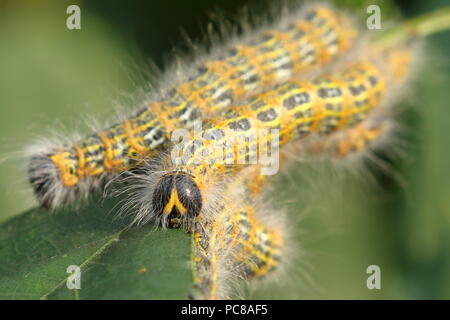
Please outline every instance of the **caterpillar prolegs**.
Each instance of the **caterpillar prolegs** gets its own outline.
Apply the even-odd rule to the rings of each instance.
[[[326,137],[321,137],[320,139],[316,139],[297,145],[292,146],[294,150],[289,152],[295,152],[307,159],[315,160],[319,158],[327,158],[333,160],[345,159],[349,157],[363,153],[370,148],[376,148],[376,145],[381,143],[384,138],[391,136],[395,126],[394,121],[388,116],[375,114],[365,120],[354,126],[335,133]]]
[[[246,97],[254,94],[284,81],[292,76],[320,70],[327,63],[336,59],[353,47],[356,33],[348,18],[340,12],[322,5],[294,12],[288,19],[282,19],[272,26],[245,35],[222,48],[214,49],[216,53],[188,64],[194,66],[183,70],[176,70],[176,75],[166,75],[178,79],[173,85],[160,88],[161,93],[153,96],[128,118],[71,145],[61,146],[53,144],[42,144],[31,147],[29,151],[29,178],[35,194],[42,206],[55,208],[87,197],[94,191],[120,173],[135,167],[145,159],[154,157],[167,147],[171,132],[177,128],[190,128],[196,120],[213,115],[231,105],[239,103]]]

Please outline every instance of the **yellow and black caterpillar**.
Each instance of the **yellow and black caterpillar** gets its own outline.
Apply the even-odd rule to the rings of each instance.
[[[206,219],[199,217],[195,222],[193,233],[193,248],[192,265],[194,280],[193,297],[197,299],[218,299],[225,297],[233,280],[240,279],[250,280],[262,278],[281,266],[285,255],[286,228],[284,224],[284,214],[279,210],[275,210],[262,203],[262,196],[260,192],[255,192],[248,186],[259,174],[259,169],[249,168],[242,176],[229,183],[226,190],[227,197],[234,199],[224,204],[213,220]],[[264,187],[262,182],[260,189]]]
[[[41,205],[53,208],[87,197],[96,189],[112,179],[116,174],[137,166],[142,160],[153,157],[165,148],[174,129],[192,127],[194,121],[213,114],[241,101],[245,97],[284,81],[292,76],[317,69],[348,51],[353,45],[357,33],[346,16],[335,10],[322,6],[317,6],[292,15],[289,21],[283,20],[273,27],[245,37],[247,41],[239,40],[227,46],[215,57],[210,57],[196,63],[188,70],[176,70],[186,75],[177,83],[171,87],[161,89],[163,94],[144,103],[143,107],[126,120],[68,146],[42,145],[30,147],[28,171],[30,183]]]
[[[332,133],[355,125],[368,117],[372,110],[380,107],[394,95],[404,82],[407,76],[405,71],[413,56],[409,48],[398,48],[385,53],[384,61],[373,62],[371,58],[352,63],[334,75],[323,76],[311,81],[291,80],[253,98],[244,105],[230,108],[222,117],[206,122],[204,130],[184,143],[179,156],[166,160],[171,164],[167,171],[158,172],[147,186],[148,191],[151,195],[151,206],[139,211],[136,220],[144,222],[154,218],[164,226],[172,227],[182,225],[189,230],[193,221],[201,212],[214,211],[218,200],[208,191],[226,183],[223,177],[236,172],[247,165],[242,159],[257,158],[259,150],[275,135],[267,130],[275,129],[279,144],[283,145],[290,141],[302,139],[313,134],[326,136]],[[237,141],[231,148],[227,147],[230,140]]]

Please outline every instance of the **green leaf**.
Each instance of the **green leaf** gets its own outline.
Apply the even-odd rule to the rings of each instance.
[[[53,214],[44,210],[34,209],[4,223],[0,227],[0,299],[166,299],[184,299],[189,296],[192,283],[192,275],[189,262],[190,256],[190,236],[181,230],[160,230],[151,225],[138,228],[127,228],[130,222],[126,219],[114,220],[114,206],[117,201],[107,200],[102,204],[94,203],[78,212],[67,210]],[[68,290],[66,283],[70,274],[66,272],[70,264],[81,267],[81,290]]]

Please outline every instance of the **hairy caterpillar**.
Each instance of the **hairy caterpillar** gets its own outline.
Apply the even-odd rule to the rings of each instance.
[[[287,19],[283,19],[272,27],[247,35],[228,45],[218,53],[192,64],[188,70],[177,70],[184,73],[180,80],[171,86],[161,88],[162,93],[150,98],[141,109],[125,120],[75,143],[67,146],[59,146],[46,144],[30,147],[28,168],[29,178],[35,194],[41,205],[52,208],[86,197],[119,173],[135,167],[145,159],[153,157],[166,147],[171,133],[174,129],[182,127],[190,128],[194,121],[240,102],[245,97],[284,81],[293,75],[314,71],[347,51],[352,47],[356,33],[346,16],[325,6],[318,6],[294,13]]]
[[[374,112],[369,117],[356,125],[351,127],[326,136],[314,137],[301,143],[294,144],[284,152],[289,153],[289,157],[296,153],[303,161],[315,161],[319,159],[327,159],[332,160],[347,159],[354,155],[358,155],[371,148],[375,147],[385,137],[392,136],[392,132],[395,127],[395,123],[392,119],[392,115],[386,115],[381,112]]]
[[[286,228],[283,222],[284,214],[279,210],[275,210],[268,205],[261,206],[261,195],[253,192],[248,187],[249,182],[258,175],[260,171],[250,168],[239,178],[230,183],[227,188],[228,197],[235,200],[225,204],[213,221],[199,217],[195,223],[193,235],[193,252],[192,265],[194,277],[194,298],[211,299],[223,298],[229,289],[232,279],[244,279],[249,280],[261,278],[279,268],[286,257]]]
[[[313,133],[326,136],[331,133],[356,124],[366,118],[372,109],[381,107],[386,99],[390,103],[395,94],[395,88],[401,87],[407,75],[404,70],[411,61],[413,55],[410,49],[401,47],[385,53],[385,61],[377,61],[376,57],[354,62],[333,76],[323,76],[311,81],[292,80],[278,86],[272,90],[256,96],[244,105],[231,108],[221,118],[209,120],[201,134],[187,140],[181,149],[181,156],[168,160],[168,170],[154,173],[147,186],[151,201],[151,206],[142,206],[135,220],[144,222],[154,218],[164,226],[177,226],[182,225],[189,230],[192,222],[203,210],[207,214],[217,206],[217,201],[208,190],[213,190],[223,184],[223,174],[236,172],[244,166],[237,164],[239,158],[256,158],[259,146],[266,143],[270,137],[267,133],[261,134],[261,129],[278,129],[280,145],[309,136]],[[226,139],[245,142],[224,150],[223,146]]]

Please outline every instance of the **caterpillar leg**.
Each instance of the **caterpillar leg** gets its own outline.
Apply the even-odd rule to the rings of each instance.
[[[346,129],[341,132],[325,137],[320,137],[315,141],[303,146],[303,152],[306,156],[314,158],[319,157],[326,157],[330,159],[343,159],[348,157],[360,155],[371,148],[375,147],[388,137],[391,133],[393,128],[393,121],[389,118],[381,118],[371,117],[353,127]]]

